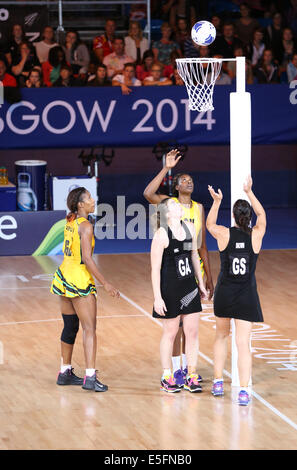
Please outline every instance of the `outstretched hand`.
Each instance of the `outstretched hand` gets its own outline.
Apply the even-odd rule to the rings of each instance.
[[[178,149],[174,149],[167,153],[166,158],[166,167],[169,169],[174,168],[178,162],[182,157],[183,156],[179,154],[179,150]]]
[[[251,191],[253,182],[250,174],[246,179],[246,181],[245,181],[243,186],[244,192],[248,193],[249,192]]]
[[[208,185],[208,189],[214,201],[219,202],[223,199],[223,195],[220,189],[219,188],[217,194],[214,190],[212,186]]]

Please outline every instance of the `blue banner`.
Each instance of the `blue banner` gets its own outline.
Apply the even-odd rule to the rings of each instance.
[[[63,209],[62,211],[40,211],[24,212],[20,211],[8,212],[0,212],[0,256],[15,255],[31,255],[35,256],[40,255],[54,255],[61,252],[64,236],[64,230],[66,213]]]
[[[196,145],[204,145],[229,144],[230,133],[229,126],[229,93],[235,91],[233,86],[216,86],[214,92],[214,110],[203,113],[189,111],[185,86],[167,86],[165,87],[135,87],[129,96],[122,95],[120,87],[102,88],[85,87],[77,88],[22,89],[22,102],[11,104],[6,103],[0,108],[0,148],[59,148],[109,146],[150,146],[163,141],[175,141],[181,144]],[[248,87],[252,103],[252,144],[266,144],[297,143],[297,80],[288,85],[255,85]]]

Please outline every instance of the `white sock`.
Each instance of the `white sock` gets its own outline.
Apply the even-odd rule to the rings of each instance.
[[[94,375],[96,370],[94,369],[86,369],[86,376],[91,377]]]
[[[249,395],[250,393],[249,387],[240,387],[240,391],[244,391],[248,393]]]
[[[171,376],[172,372],[171,369],[164,369],[163,372],[162,379],[164,379],[166,377]]]
[[[187,368],[187,361],[186,354],[183,353],[182,356],[182,368],[185,369]]]
[[[172,356],[173,373],[174,373],[181,368],[181,360],[180,356]]]
[[[61,368],[60,372],[63,373],[67,370],[70,369],[71,369],[71,365],[67,364],[61,364]]]
[[[214,384],[218,382],[223,382],[223,378],[219,378],[221,379],[214,379],[213,382]]]

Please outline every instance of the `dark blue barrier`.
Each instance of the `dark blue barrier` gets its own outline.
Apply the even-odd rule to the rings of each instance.
[[[136,87],[129,96],[123,96],[119,87],[107,88],[80,88],[22,89],[22,102],[11,105],[5,103],[0,109],[0,148],[58,148],[89,147],[106,145],[115,147],[124,146],[150,146],[163,141],[172,141],[192,145],[229,144],[229,93],[235,89],[231,86],[216,86],[214,94],[215,111],[199,114],[188,110],[186,89],[182,86],[169,86],[167,87]],[[296,89],[287,85],[255,85],[248,87],[252,101],[252,139],[254,144],[297,143],[297,82]]]

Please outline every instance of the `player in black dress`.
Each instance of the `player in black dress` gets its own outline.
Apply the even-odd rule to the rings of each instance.
[[[227,351],[227,345],[230,329],[230,318],[235,319],[236,331],[236,341],[238,352],[238,367],[240,386],[238,401],[239,405],[247,405],[250,400],[248,385],[251,375],[252,358],[250,348],[250,340],[253,322],[263,322],[263,318],[256,285],[255,272],[257,260],[261,247],[266,228],[266,217],[264,209],[252,191],[252,180],[250,175],[243,187],[251,205],[246,200],[238,199],[233,206],[233,216],[235,220],[235,226],[230,229],[216,224],[222,197],[221,189],[216,193],[211,186],[207,187],[213,199],[213,203],[206,222],[207,228],[217,241],[221,260],[221,268],[214,294],[214,311],[216,318],[216,337],[214,347],[214,381],[212,392],[214,396],[223,395],[223,372]],[[256,225],[250,229],[252,208],[257,216]]]
[[[163,319],[163,333],[160,345],[161,360],[163,368],[163,375],[161,381],[161,389],[171,393],[182,391],[181,387],[177,385],[172,373],[172,364],[171,360],[174,341],[179,328],[180,319],[182,318],[186,341],[186,352],[188,363],[188,374],[183,388],[192,392],[201,392],[202,388],[198,381],[198,375],[196,371],[198,352],[198,336],[199,312],[202,311],[198,286],[195,276],[196,276],[203,296],[207,297],[207,292],[203,283],[199,259],[197,252],[197,238],[194,225],[189,222],[185,222],[181,220],[183,213],[181,205],[172,199],[168,197],[159,204],[157,212],[160,216],[160,222],[152,242],[151,253],[152,283],[154,295],[154,302],[153,317]]]

